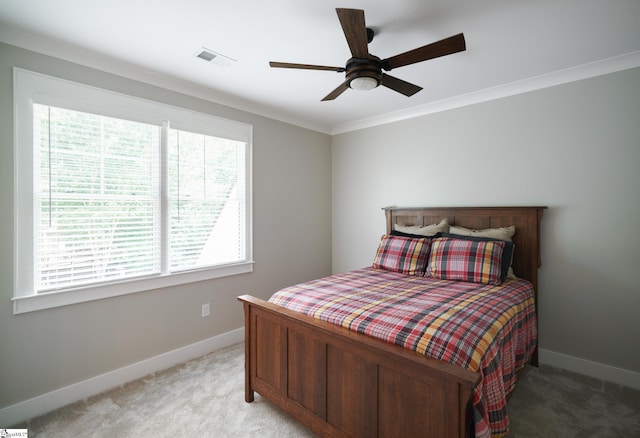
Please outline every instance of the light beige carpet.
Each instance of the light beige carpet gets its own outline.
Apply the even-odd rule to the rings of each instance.
[[[313,437],[311,433],[256,394],[256,399],[251,405],[244,402],[244,353],[242,345],[236,345],[139,380],[32,420],[16,428],[29,428],[29,437],[64,438],[98,437],[159,437],[199,437]],[[625,438],[640,437],[640,392],[544,366],[539,368],[527,368],[509,403],[512,438],[586,438]]]
[[[78,438],[83,437],[153,438],[259,437],[312,437],[311,433],[257,395],[254,403],[248,404],[244,401],[244,347],[240,344],[149,376],[81,402],[73,404],[28,422],[29,438]]]

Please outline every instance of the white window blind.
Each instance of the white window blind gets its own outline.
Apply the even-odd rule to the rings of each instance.
[[[242,236],[244,210],[244,146],[242,142],[179,130],[171,129],[169,133],[169,199],[171,215],[170,242],[170,270],[175,271],[197,268],[202,266],[236,262],[245,258],[245,247]]]
[[[159,220],[160,216],[158,159],[160,127],[43,105],[34,104],[34,140],[39,161],[35,216],[36,232],[36,286],[38,292],[118,279],[160,273]]]
[[[15,177],[14,314],[253,271],[252,270],[251,153],[252,129],[249,125],[14,68],[15,154]]]

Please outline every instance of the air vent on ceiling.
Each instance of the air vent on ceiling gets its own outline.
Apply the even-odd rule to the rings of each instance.
[[[219,53],[203,47],[197,52],[195,56],[205,61],[216,65],[222,67],[227,67],[236,61]]]

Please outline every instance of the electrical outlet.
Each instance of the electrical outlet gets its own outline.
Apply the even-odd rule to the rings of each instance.
[[[207,303],[202,305],[202,317],[206,317],[210,316],[210,303]]]

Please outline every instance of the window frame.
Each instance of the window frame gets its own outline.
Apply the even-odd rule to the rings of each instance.
[[[252,125],[145,99],[13,67],[14,111],[14,268],[13,314],[17,314],[194,282],[252,272],[253,268],[252,233]],[[174,273],[164,273],[157,275],[65,289],[38,294],[34,289],[34,266],[35,260],[33,222],[35,208],[34,183],[33,102],[151,124],[237,140],[245,143],[245,260],[238,262]],[[164,167],[166,150],[162,149],[160,166]],[[160,184],[166,185],[166,173],[161,171]],[[168,214],[163,198],[162,216]]]

